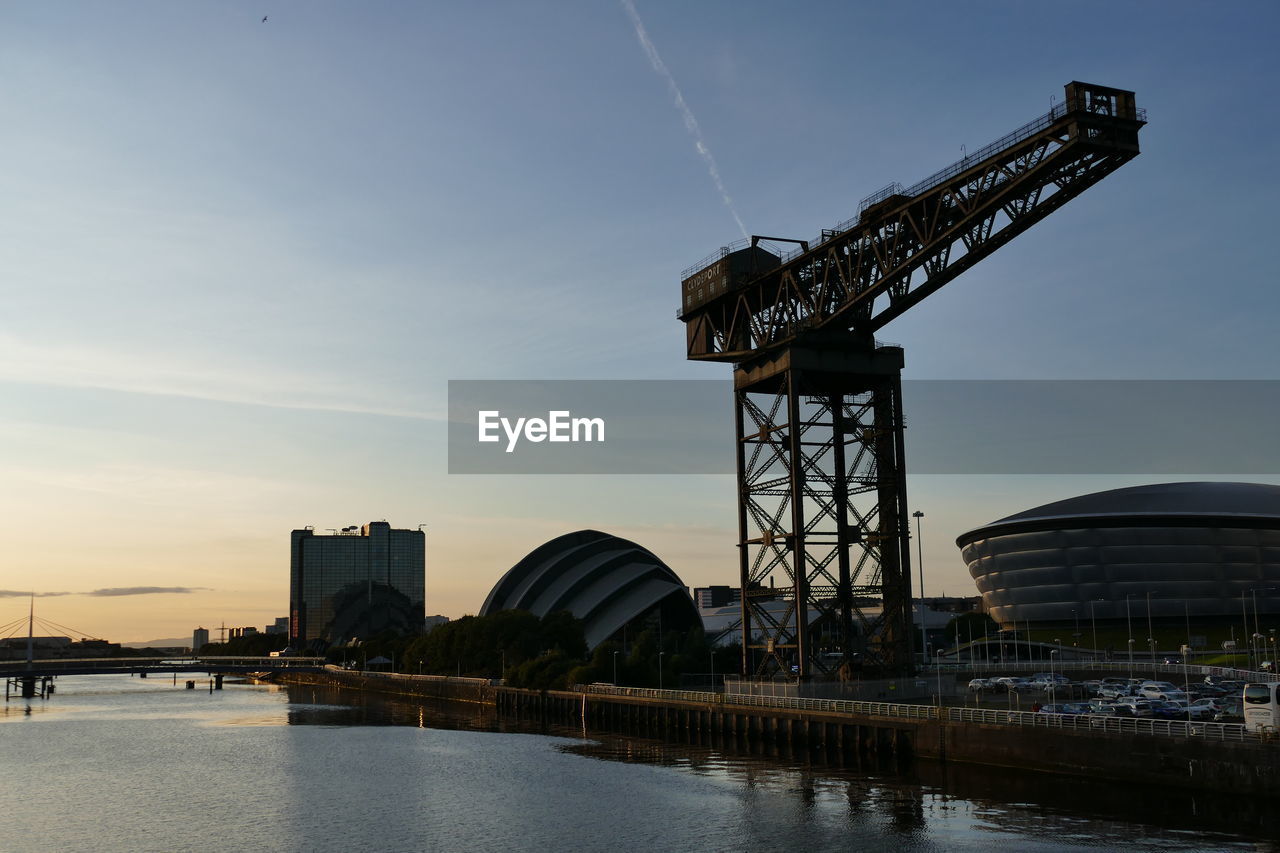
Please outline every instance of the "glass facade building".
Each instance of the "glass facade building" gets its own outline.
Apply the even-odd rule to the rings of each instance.
[[[312,528],[291,531],[290,601],[289,636],[294,648],[312,650],[374,636],[389,629],[402,633],[421,631],[425,615],[425,536],[421,530],[392,529],[387,522],[372,522],[359,527],[348,527],[332,535],[317,535]]]

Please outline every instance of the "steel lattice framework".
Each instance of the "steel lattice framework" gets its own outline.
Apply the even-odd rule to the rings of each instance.
[[[1146,120],[1128,91],[1075,82],[1067,84],[1065,101],[1046,114],[908,189],[893,185],[862,201],[859,216],[808,242],[762,237],[726,248],[685,273],[680,318],[686,323],[689,359],[734,362],[738,447],[739,546],[742,599],[743,675],[790,671],[802,679],[858,659],[880,670],[905,671],[911,669],[910,570],[900,377],[902,350],[875,344],[876,331],[1139,154],[1137,133]],[[760,243],[797,242],[800,248],[775,255]]]

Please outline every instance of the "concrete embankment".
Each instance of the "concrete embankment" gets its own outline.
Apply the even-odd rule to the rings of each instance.
[[[912,718],[774,706],[765,697],[727,697],[701,693],[700,698],[681,698],[680,694],[653,696],[526,690],[504,687],[485,679],[387,676],[331,670],[325,673],[282,673],[272,680],[288,683],[323,684],[405,696],[483,704],[494,707],[502,716],[699,743],[723,740],[747,745],[767,744],[822,753],[827,759],[857,763],[868,756],[901,760],[913,757],[1104,779],[1273,798],[1280,794],[1280,744],[1249,739],[1239,742],[1209,739],[1202,735],[1181,736],[1000,725],[942,719],[929,707],[917,707]]]

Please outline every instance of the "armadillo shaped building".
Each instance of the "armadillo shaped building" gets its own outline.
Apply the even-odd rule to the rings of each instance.
[[[592,649],[628,625],[656,615],[661,618],[664,631],[683,630],[702,626],[700,617],[688,590],[679,577],[653,553],[633,542],[596,530],[582,530],[558,536],[533,550],[508,571],[491,590],[479,614],[484,615],[507,609],[524,609],[540,617],[565,609],[584,622],[584,633],[588,646]]]

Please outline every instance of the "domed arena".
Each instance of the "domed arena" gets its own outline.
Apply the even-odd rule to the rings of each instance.
[[[565,609],[584,622],[584,632],[588,647],[594,648],[629,625],[651,621],[656,625],[660,619],[664,631],[701,627],[700,617],[686,586],[675,573],[650,551],[633,542],[596,530],[581,530],[554,538],[530,552],[505,574],[491,590],[480,612],[481,616],[508,609],[523,609],[540,617]]]
[[[1111,621],[1141,619],[1170,624],[1240,623],[1244,615],[1280,614],[1280,486],[1225,482],[1187,482],[1138,486],[1083,495],[1027,510],[965,533],[956,540],[990,616],[1004,628],[1026,623],[1080,624],[1083,620]]]

